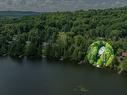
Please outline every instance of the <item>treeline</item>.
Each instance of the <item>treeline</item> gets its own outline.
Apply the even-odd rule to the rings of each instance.
[[[87,50],[90,44],[96,40],[104,40],[108,42],[114,47],[115,52],[116,56],[121,50],[127,50],[127,8],[125,7],[123,8],[112,9],[98,10],[94,10],[84,11],[82,10],[74,12],[62,12],[42,13],[41,15],[35,16],[26,16],[19,18],[1,18],[0,21],[0,55],[7,55],[20,57],[25,56],[32,56],[43,57],[41,56],[53,57],[58,58],[62,60],[66,59],[78,61],[84,60],[87,52]]]

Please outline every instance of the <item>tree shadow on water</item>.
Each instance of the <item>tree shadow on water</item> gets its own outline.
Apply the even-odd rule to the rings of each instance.
[[[10,57],[8,58],[14,63],[19,65],[23,65],[23,58]]]

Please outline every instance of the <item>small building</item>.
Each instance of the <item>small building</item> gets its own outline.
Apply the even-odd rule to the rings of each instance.
[[[127,51],[123,52],[122,51],[122,56],[125,57],[127,57]]]
[[[117,57],[117,58],[119,62],[122,61],[126,56],[127,58],[127,51],[123,51],[122,53],[121,51],[121,55]]]

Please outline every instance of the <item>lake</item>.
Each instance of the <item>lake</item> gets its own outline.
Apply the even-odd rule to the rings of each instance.
[[[21,60],[19,59],[13,59],[9,57],[0,57],[0,95],[127,95],[127,76],[125,75],[119,75],[115,72],[112,71],[99,69],[88,65],[82,65],[66,64],[61,63],[63,62],[49,61],[45,59],[38,60],[40,59],[33,60],[29,60],[25,58]],[[81,93],[78,88],[78,87],[82,87],[88,90],[87,92]]]

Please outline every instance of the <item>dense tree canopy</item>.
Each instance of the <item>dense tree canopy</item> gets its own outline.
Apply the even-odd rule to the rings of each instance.
[[[84,60],[86,55],[87,50],[90,44],[95,41],[99,39],[99,40],[103,40],[109,42],[114,48],[116,55],[118,50],[122,49],[123,50],[127,50],[127,9],[125,6],[124,8],[110,9],[100,10],[96,10],[82,11],[82,10],[74,12],[62,12],[44,13],[40,14],[42,15],[34,16],[26,16],[18,18],[4,18],[0,20],[0,55],[21,56],[36,56],[40,57],[42,56],[53,57],[61,59],[66,59],[78,61]]]

